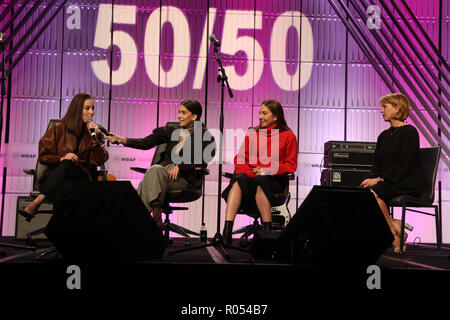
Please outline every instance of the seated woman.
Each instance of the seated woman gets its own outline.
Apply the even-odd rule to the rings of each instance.
[[[112,143],[117,142],[127,147],[146,150],[150,149],[161,144],[167,143],[166,151],[161,158],[157,165],[153,165],[147,170],[143,179],[140,183],[138,189],[138,193],[149,211],[153,213],[153,217],[162,230],[163,224],[161,216],[162,208],[165,199],[165,195],[169,190],[191,187],[189,188],[199,187],[194,185],[197,178],[197,174],[194,168],[199,166],[206,168],[208,162],[212,160],[215,148],[214,139],[203,124],[199,120],[202,114],[202,106],[197,100],[185,100],[180,104],[178,113],[179,127],[161,127],[154,129],[151,135],[139,139],[123,137],[113,134],[107,138]],[[209,147],[211,154],[209,158],[204,156],[204,149],[212,143],[214,145]],[[195,133],[201,129],[201,133]]]
[[[361,187],[370,188],[376,199],[395,239],[393,243],[394,252],[400,253],[400,246],[401,222],[390,218],[386,202],[393,197],[400,195],[405,195],[420,196],[424,189],[425,179],[424,171],[420,161],[419,148],[419,136],[417,130],[412,126],[405,123],[410,111],[410,103],[407,97],[400,93],[393,93],[380,98],[381,108],[381,113],[385,121],[390,122],[391,125],[389,129],[383,131],[378,137],[371,173],[367,177],[360,185]],[[407,229],[412,230],[412,226],[405,224]],[[406,244],[402,250],[406,251]],[[408,236],[405,232],[405,241]]]
[[[73,98],[65,115],[59,122],[49,129],[46,132],[39,142],[39,151],[38,160],[49,167],[39,179],[40,193],[28,206],[18,212],[29,221],[34,217],[40,206],[46,198],[57,203],[62,195],[63,186],[67,181],[76,180],[91,180],[96,178],[93,174],[96,170],[96,166],[103,164],[108,160],[108,154],[104,147],[104,137],[92,119],[95,113],[94,99],[88,94],[84,93],[79,93]],[[90,131],[95,131],[95,138],[91,135]]]
[[[286,173],[294,173],[297,167],[298,145],[295,135],[287,125],[281,104],[275,100],[267,100],[261,103],[259,114],[260,125],[248,131],[244,142],[234,160],[235,168],[235,174],[229,185],[222,194],[227,203],[223,236],[225,243],[230,244],[232,240],[232,230],[237,211],[241,208],[247,211],[258,209],[261,215],[264,230],[270,230],[272,221],[271,208],[274,201],[274,194],[282,192],[289,183]]]

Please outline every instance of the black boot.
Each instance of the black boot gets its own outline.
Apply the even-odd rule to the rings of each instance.
[[[268,231],[272,230],[272,222],[263,222],[263,230]]]
[[[225,221],[225,223],[222,235],[223,237],[224,242],[231,245],[232,243],[232,232],[234,221]]]

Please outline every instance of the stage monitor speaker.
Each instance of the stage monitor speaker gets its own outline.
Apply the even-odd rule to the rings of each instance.
[[[153,219],[129,181],[84,181],[67,183],[62,193],[61,201],[55,207],[55,211],[47,226],[45,233],[47,237],[54,245],[59,253],[66,259],[82,259],[93,260],[110,259],[119,260],[123,259],[132,260],[159,258],[163,255],[166,245],[162,232]]]
[[[306,264],[316,264],[339,267],[371,265],[375,263],[391,244],[394,239],[374,196],[368,189],[347,187],[314,186],[294,215],[284,231],[280,235],[277,253],[278,258],[302,262]]]

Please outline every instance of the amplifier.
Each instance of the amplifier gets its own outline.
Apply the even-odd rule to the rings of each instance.
[[[25,240],[27,237],[27,233],[34,231],[38,229],[46,227],[52,215],[48,212],[53,210],[53,204],[51,203],[44,202],[40,207],[37,214],[30,222],[26,221],[24,217],[18,214],[18,210],[23,209],[29,205],[32,201],[32,198],[28,196],[18,196],[17,199],[16,224],[15,240]],[[46,235],[42,233],[34,236],[33,235],[33,239],[46,239]]]
[[[353,168],[331,168],[327,169],[324,169],[321,174],[321,186],[359,186],[362,181],[364,180],[365,176],[369,174],[370,170],[369,169]]]
[[[373,157],[376,147],[376,143],[372,142],[360,142],[338,141],[329,141],[324,144],[324,167],[328,168],[341,167],[363,167],[370,168],[372,165]]]

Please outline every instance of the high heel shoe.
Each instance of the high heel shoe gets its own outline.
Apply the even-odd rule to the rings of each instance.
[[[405,229],[406,229],[410,231],[413,231],[414,227],[406,222],[405,223],[404,225]]]
[[[404,224],[404,228],[410,231],[413,231],[414,227],[406,222]],[[397,220],[400,225],[401,227],[401,220],[395,219],[392,220],[397,222]]]
[[[35,216],[35,214],[30,214],[24,210],[22,209],[17,212],[24,217],[27,222],[30,222]]]

